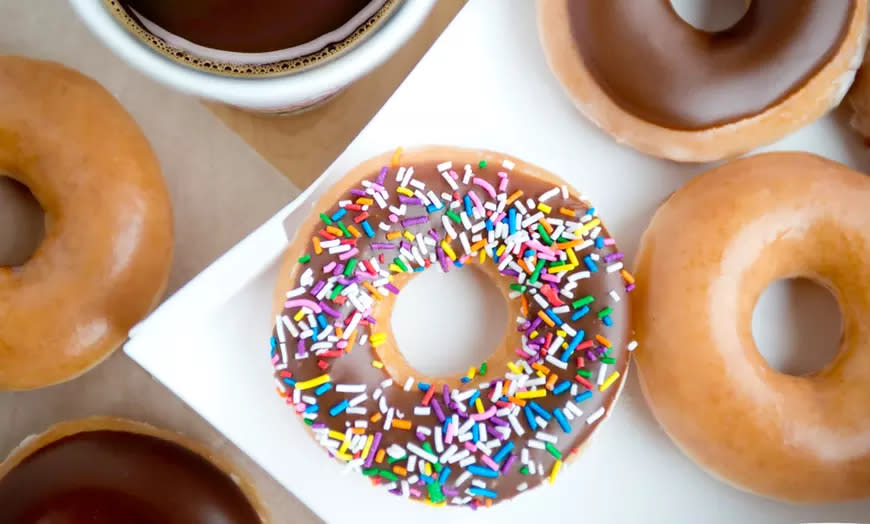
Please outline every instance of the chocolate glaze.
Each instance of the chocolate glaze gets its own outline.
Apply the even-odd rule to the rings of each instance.
[[[679,17],[668,0],[567,0],[572,35],[588,71],[608,96],[625,111],[639,118],[667,128],[685,130],[698,130],[722,125],[759,114],[796,92],[834,56],[845,39],[856,10],[855,0],[752,0],[746,15],[732,28],[714,33],[697,30]]]
[[[372,0],[258,0],[254,1],[222,0],[119,0],[121,5],[130,10],[134,10],[164,29],[191,42],[215,49],[237,52],[264,52],[286,49],[312,41],[321,36],[339,28],[350,20]]]
[[[0,523],[10,524],[262,524],[257,513],[239,487],[217,467],[195,453],[173,442],[146,435],[117,431],[91,431],[64,437],[38,450],[0,479]]]
[[[554,419],[544,431],[558,435],[557,447],[565,457],[584,443],[600,422],[586,423],[586,418],[602,406],[609,411],[624,378],[628,360],[627,345],[629,332],[628,296],[619,272],[605,273],[603,267],[590,278],[579,281],[573,295],[577,298],[593,294],[599,306],[612,306],[613,327],[605,327],[594,312],[570,325],[587,333],[586,340],[599,333],[609,338],[613,346],[611,356],[617,360],[609,369],[619,371],[622,375],[615,385],[604,392],[599,392],[596,385],[593,397],[577,405],[584,414],[573,420],[571,433],[564,434]],[[287,333],[289,360],[287,368],[299,382],[329,373],[333,384],[368,384],[368,399],[359,406],[367,407],[367,415],[349,416],[345,413],[334,417],[329,415],[329,407],[357,395],[337,392],[335,386],[317,398],[320,407],[317,422],[342,433],[356,420],[366,420],[380,409],[371,394],[389,374],[371,365],[379,356],[369,343],[355,345],[351,353],[332,360],[328,371],[320,369],[314,356],[299,360],[295,359],[296,343]],[[544,476],[521,474],[519,459],[507,474],[501,474],[495,479],[475,477],[486,482],[488,488],[498,493],[497,503],[517,495],[517,486],[527,482],[529,489],[545,481],[556,459],[544,450],[530,449],[532,459],[544,466]],[[414,407],[420,405],[424,394],[415,386],[406,393],[398,377],[394,386],[384,390],[389,405],[402,412],[415,428],[419,425],[432,427],[440,424],[436,415],[414,416]],[[371,248],[372,243],[387,242],[384,231],[378,229],[377,224],[388,219],[389,210],[373,205],[368,208],[369,220],[377,233],[372,240],[363,236],[355,243],[360,252],[357,258],[366,259],[383,252]],[[313,257],[309,263],[292,267],[292,283],[298,285],[300,275],[307,268],[315,268],[315,280],[327,277],[319,268],[337,257],[326,252],[316,256],[310,249],[310,239],[322,226],[322,222],[313,230],[299,230],[298,238],[309,246],[306,250]],[[432,162],[401,164],[414,167],[414,178],[439,195],[453,192]],[[522,188],[525,198],[535,198],[552,188],[552,184],[523,172],[517,167],[510,174],[510,192]],[[384,433],[380,446],[382,450],[394,443],[403,446],[409,441],[422,445],[412,431],[393,429]],[[443,238],[446,233],[441,221],[444,211],[435,211],[427,223],[406,228],[412,232],[423,234],[433,230]],[[576,211],[578,217],[585,213],[588,205],[574,198],[565,199],[559,195],[546,201],[555,210],[565,207]],[[505,371],[490,364],[486,377],[477,376],[459,389],[465,391],[496,379],[503,379]],[[443,489],[449,502],[452,489],[461,497],[470,485],[467,480],[458,490],[452,485],[463,470],[458,463],[450,465],[452,472]],[[505,171],[499,158],[496,165],[492,158],[487,168],[474,167],[476,174],[498,187],[497,171]],[[547,411],[563,407],[570,396],[566,394],[535,399]],[[388,204],[398,206],[395,176],[397,168],[392,167],[384,179],[384,186],[390,194]],[[512,435],[516,455],[535,434],[519,414],[525,432],[523,436]],[[541,362],[570,382],[577,370],[573,357],[566,371]],[[618,251],[615,245],[583,252],[597,252],[602,257]],[[427,215],[423,207],[410,205],[407,216]],[[541,309],[536,301],[529,299],[530,318],[535,318]],[[448,413],[442,392],[442,383],[436,383],[436,398]],[[353,307],[334,306],[344,319],[353,312]],[[594,384],[599,362],[586,363],[593,374],[590,380]],[[331,215],[340,208],[334,203],[330,208],[314,210]],[[459,239],[450,243],[457,255],[463,253]],[[460,184],[461,191],[472,189],[484,194],[479,186]],[[370,425],[370,433],[382,430],[382,420]],[[622,300],[614,303],[607,294],[614,289]],[[517,324],[512,317],[508,323],[508,330],[517,330]],[[388,469],[392,467],[386,461],[373,467]],[[284,314],[291,316],[299,309],[284,309]],[[462,166],[454,161],[454,168],[461,176]],[[373,181],[379,177],[375,172],[365,179]],[[354,195],[347,193],[340,198],[356,199]],[[386,256],[388,261],[398,253],[394,251]],[[359,333],[370,333],[369,328],[360,328]],[[541,325],[540,332],[547,332],[547,325]],[[282,374],[276,371],[276,377],[280,382]],[[483,390],[481,397],[488,396],[488,390]],[[315,395],[309,388],[304,394]],[[375,331],[383,331],[386,326],[380,326]],[[373,313],[373,317],[389,316]],[[272,355],[281,355],[276,348]],[[512,353],[514,360],[522,358]],[[273,329],[273,342],[277,336]],[[432,436],[425,441],[432,443]]]

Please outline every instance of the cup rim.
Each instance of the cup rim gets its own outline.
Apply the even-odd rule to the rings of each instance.
[[[380,27],[351,49],[339,56],[313,68],[284,76],[253,78],[223,76],[185,66],[155,51],[124,28],[113,16],[101,0],[70,0],[70,4],[89,28],[100,40],[128,63],[161,82],[193,95],[253,109],[266,109],[304,103],[345,87],[384,61],[414,34],[438,0],[405,0]]]

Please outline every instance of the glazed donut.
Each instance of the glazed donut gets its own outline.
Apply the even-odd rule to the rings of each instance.
[[[60,522],[102,524],[132,523],[143,524],[263,524],[266,514],[251,484],[225,462],[200,444],[172,432],[129,420],[103,417],[95,417],[56,424],[40,435],[26,439],[0,466],[0,522],[7,524],[28,524],[38,522]]]
[[[806,153],[771,153],[737,160],[698,176],[672,195],[657,211],[642,238],[637,263],[638,286],[632,305],[639,346],[636,356],[641,386],[647,401],[663,429],[686,454],[720,478],[741,489],[774,498],[800,502],[827,502],[870,496],[870,325],[870,211],[870,178],[834,162]],[[839,302],[844,321],[839,355],[823,370],[806,376],[789,376],[773,370],[759,353],[752,338],[752,310],[763,290],[774,280],[793,277],[808,277],[830,289]]]
[[[378,156],[351,170],[320,199],[288,248],[276,290],[271,354],[278,391],[293,406],[330,454],[398,495],[436,505],[491,505],[557,476],[564,461],[577,452],[610,410],[624,382],[628,361],[628,296],[635,280],[623,267],[622,256],[594,209],[557,177],[541,169],[499,153],[443,147],[430,147]],[[396,293],[416,274],[432,266],[446,272],[468,265],[487,275],[500,290],[517,325],[508,329],[496,351],[479,367],[462,374],[437,378],[417,372],[403,357],[389,327]]]
[[[156,159],[136,123],[107,91],[93,80],[58,64],[11,56],[0,56],[0,174],[9,176],[27,186],[45,211],[46,226],[43,241],[27,263],[14,267],[0,267],[0,389],[27,389],[49,385],[76,377],[98,363],[126,339],[129,329],[155,306],[167,283],[172,253],[172,230],[170,200]]]
[[[539,30],[548,63],[575,104],[590,120],[619,141],[648,154],[678,161],[703,162],[737,156],[782,137],[814,120],[839,103],[852,82],[866,45],[867,0],[848,0],[833,2],[825,0],[751,0],[745,15],[732,28],[712,33],[696,29],[681,19],[668,0],[538,0]]]
[[[867,68],[868,57],[866,55],[864,63],[857,73],[855,80],[848,93],[847,97],[850,105],[853,112],[850,121],[851,126],[865,139],[865,144],[870,138],[870,78],[867,77],[870,72]]]

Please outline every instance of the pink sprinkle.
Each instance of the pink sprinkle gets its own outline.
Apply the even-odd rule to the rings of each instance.
[[[552,282],[556,283],[559,282],[559,278],[556,275],[548,273],[545,273],[540,275],[540,279],[545,281]]]
[[[537,254],[538,258],[550,261],[555,261],[558,259],[557,258],[554,254],[541,251],[540,250]]]
[[[306,409],[306,405],[305,404],[300,402],[301,403],[299,403],[295,405],[295,409],[297,413],[302,413]]]
[[[495,224],[501,222],[502,220],[506,215],[504,212],[501,212],[500,214],[495,217],[496,218],[492,220],[492,223]]]
[[[612,238],[606,238],[604,241],[604,245],[608,246],[615,245],[616,241]]]
[[[359,251],[356,247],[352,249],[339,255],[339,259],[343,261],[347,260],[355,255],[359,253]]]
[[[492,469],[498,472],[500,468],[498,464],[492,460],[488,455],[482,454],[480,457],[481,461],[485,464]]]
[[[449,175],[455,180],[459,180],[459,175],[452,169],[450,170],[449,171]]]
[[[446,434],[445,437],[445,441],[447,444],[451,444],[456,431],[456,427],[454,423],[450,423],[447,428]]]
[[[398,221],[398,217],[394,214],[391,213],[388,218],[389,218],[390,222],[395,223],[399,222]]]
[[[542,253],[546,253],[550,255],[554,255],[555,253],[553,249],[540,243],[539,241],[535,240],[526,240],[526,245],[530,248]]]
[[[348,344],[347,340],[342,339],[337,342],[336,345],[338,348],[342,349],[346,348]]]
[[[473,178],[473,183],[485,189],[491,198],[495,199],[497,194],[493,186],[487,181],[478,177]]]
[[[275,354],[272,359],[272,361],[273,365],[278,363],[280,359],[279,360],[279,356],[276,354]]]
[[[415,497],[419,498],[422,496],[422,492],[419,489],[415,488],[410,488],[409,491],[409,493]]]
[[[469,190],[468,193],[470,198],[475,205],[475,206],[482,215],[486,214],[481,201],[473,190]]]
[[[464,444],[464,447],[469,451],[473,452],[477,451],[477,449],[470,441],[466,441]]]
[[[335,261],[331,261],[323,267],[323,272],[326,273],[330,273],[335,267],[337,263]]]
[[[320,313],[322,310],[320,306],[315,302],[311,300],[307,299],[299,298],[286,301],[284,305],[285,308],[302,307],[307,307],[316,313]]]
[[[486,420],[495,415],[496,409],[495,405],[493,405],[483,413],[475,413],[470,416],[473,420],[478,421]]]

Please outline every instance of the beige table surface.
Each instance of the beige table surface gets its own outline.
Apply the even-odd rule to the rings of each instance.
[[[441,0],[420,33],[391,60],[324,107],[297,117],[281,119],[249,115],[232,109],[199,103],[196,99],[166,89],[126,65],[91,36],[63,0],[0,0],[0,54],[19,54],[59,61],[95,77],[126,105],[150,139],[161,162],[174,205],[176,248],[169,289],[174,292],[240,239],[294,197],[330,163],[380,107],[460,7],[464,0]],[[69,383],[32,392],[0,393],[0,459],[26,437],[60,420],[93,415],[125,416],[179,431],[204,442],[227,455],[251,476],[277,522],[319,522],[315,515],[151,376],[119,351],[94,370]],[[11,209],[9,191],[0,191],[0,209]],[[11,236],[1,233],[15,224],[0,223],[0,241]]]

